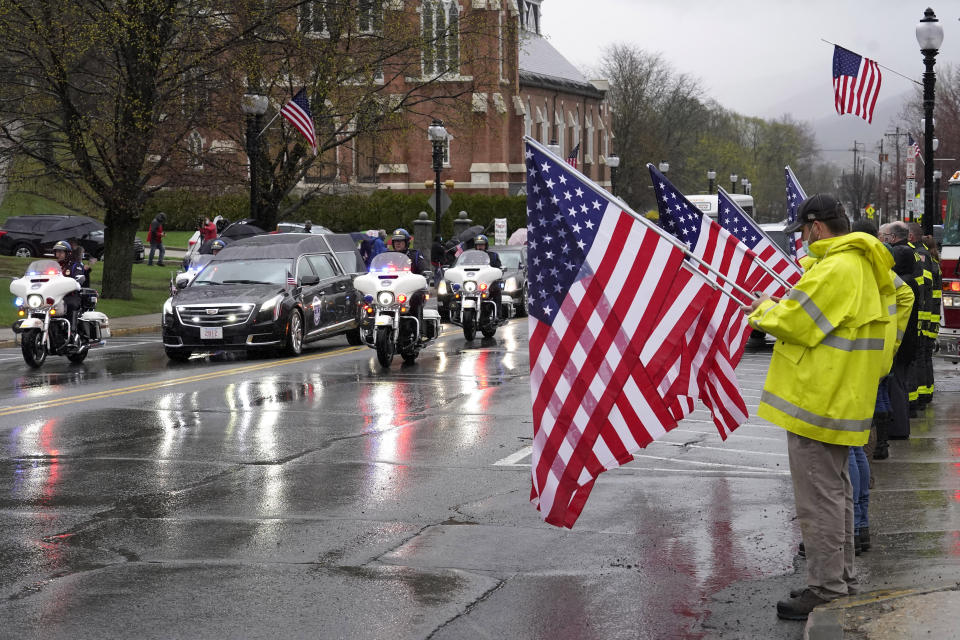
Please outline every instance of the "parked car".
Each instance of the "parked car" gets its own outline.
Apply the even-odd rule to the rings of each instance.
[[[297,222],[281,222],[277,224],[277,233],[305,233],[305,224]],[[333,233],[330,229],[320,225],[312,225],[311,229],[309,233],[316,234],[322,234]]]
[[[351,345],[361,345],[359,326],[360,299],[353,286],[353,278],[366,270],[349,234],[305,234],[287,233],[256,236],[236,241],[211,258],[210,262],[174,296],[165,301],[162,316],[162,339],[167,356],[174,360],[186,360],[193,352],[227,350],[281,350],[289,355],[299,355],[304,343],[343,334]]]
[[[0,230],[0,253],[22,257],[37,257],[43,255],[52,255],[52,248],[54,241],[42,242],[42,238],[52,226],[72,217],[68,215],[50,214],[48,215],[32,215],[14,216],[7,219]],[[86,254],[101,260],[104,252],[104,230],[96,230],[88,233],[78,241]],[[144,250],[142,240],[135,238],[133,252],[134,260],[138,262],[143,260]]]
[[[507,245],[505,246],[494,246],[489,249],[498,254],[500,258],[502,266],[504,287],[503,294],[510,296],[514,301],[518,316],[522,317],[527,315],[528,288],[527,281],[527,250],[525,245]],[[445,322],[449,322],[449,311],[452,293],[448,283],[444,280],[440,280],[437,285],[437,305],[441,318]]]

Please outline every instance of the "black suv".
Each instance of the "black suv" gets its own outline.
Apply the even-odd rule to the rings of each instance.
[[[53,242],[42,243],[41,240],[44,235],[54,224],[70,218],[69,215],[28,215],[9,217],[0,230],[0,253],[22,257],[34,257],[52,253]],[[104,231],[95,231],[79,240],[86,254],[101,260],[104,250]],[[142,241],[138,237],[134,243],[134,259],[138,262],[143,260],[144,250]]]

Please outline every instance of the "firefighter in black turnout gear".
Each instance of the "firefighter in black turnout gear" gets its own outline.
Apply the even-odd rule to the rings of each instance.
[[[933,366],[932,359],[938,328],[934,326],[934,316],[939,314],[939,299],[935,300],[933,292],[934,284],[934,262],[929,250],[922,240],[922,227],[917,223],[908,223],[909,237],[909,244],[917,254],[920,267],[919,271],[923,281],[921,289],[921,300],[918,318],[919,339],[917,353],[911,367],[910,405],[911,414],[932,400],[933,388]],[[937,307],[936,314],[932,311],[935,303]]]

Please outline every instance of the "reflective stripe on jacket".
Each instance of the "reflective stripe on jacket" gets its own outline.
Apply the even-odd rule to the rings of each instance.
[[[758,415],[794,433],[819,441],[840,445],[861,446],[867,442],[879,381],[890,370],[901,316],[906,317],[912,305],[912,296],[897,295],[891,253],[875,237],[862,233],[851,234],[820,240],[810,245],[810,254],[816,258],[787,297],[777,303],[765,301],[748,317],[751,326],[778,338],[761,398]]]

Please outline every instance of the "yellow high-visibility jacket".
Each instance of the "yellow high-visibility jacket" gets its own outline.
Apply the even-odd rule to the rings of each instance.
[[[898,294],[891,268],[894,262],[890,251],[872,235],[856,232],[815,242],[808,248],[815,261],[805,265],[805,273],[786,298],[777,303],[765,301],[748,318],[751,326],[778,338],[761,398],[758,415],[794,433],[816,440],[839,445],[863,446],[867,441],[874,411],[879,380],[889,372],[897,343],[896,337],[906,298],[902,291]]]

